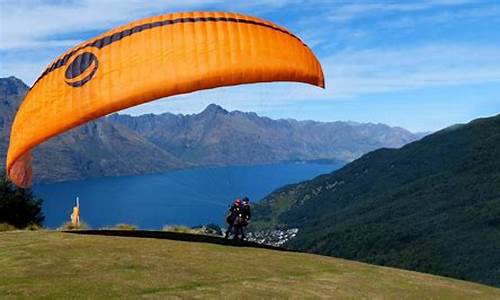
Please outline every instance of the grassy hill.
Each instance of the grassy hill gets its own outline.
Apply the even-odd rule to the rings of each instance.
[[[500,289],[452,279],[354,262],[345,260],[308,254],[198,243],[153,239],[77,235],[58,232],[42,231],[33,232],[15,231],[0,233],[0,298],[45,298],[50,299],[87,298],[192,298],[196,297],[259,298],[298,298],[311,297],[364,298],[467,299],[499,299]]]
[[[500,116],[476,120],[468,124],[453,126],[398,149],[381,149],[369,153],[333,173],[321,176],[309,181],[285,187],[272,193],[256,208],[255,221],[261,227],[299,227],[299,234],[288,246],[294,248],[328,255],[442,275],[500,286]]]

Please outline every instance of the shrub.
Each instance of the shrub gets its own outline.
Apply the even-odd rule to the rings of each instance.
[[[81,221],[79,225],[75,225],[70,222],[66,222],[57,229],[60,230],[84,230],[89,228],[87,224]]]
[[[218,236],[222,236],[222,231],[218,225],[212,224],[208,224],[210,225],[203,225],[192,227],[191,228],[183,225],[165,225],[162,230],[164,231],[173,232],[183,233],[198,234],[205,235]]]
[[[164,231],[172,232],[187,233],[198,233],[197,231],[193,229],[183,225],[166,225],[161,229]]]
[[[42,230],[43,228],[43,227],[37,224],[34,224],[32,223],[30,224],[23,229],[33,231]]]
[[[0,223],[7,223],[19,229],[25,228],[29,226],[34,225],[41,227],[44,219],[42,212],[42,200],[35,197],[30,189],[24,189],[15,187],[9,180],[2,176],[0,179]]]
[[[10,224],[6,223],[0,223],[0,232],[5,231],[9,231],[16,230],[17,228]]]
[[[136,225],[132,225],[123,223],[121,223],[116,225],[111,229],[116,230],[137,230],[137,226]]]
[[[223,234],[222,230],[219,225],[215,224],[209,224],[205,225],[201,225],[193,227],[191,228],[194,230],[198,232],[196,233],[214,236],[223,236]]]

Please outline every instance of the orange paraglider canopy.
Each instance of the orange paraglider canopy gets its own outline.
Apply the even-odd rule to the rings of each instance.
[[[69,50],[54,61],[35,82],[23,101],[13,122],[7,159],[7,172],[12,181],[22,188],[31,184],[31,150],[39,144],[52,137],[79,125],[113,112],[163,97],[204,89],[248,83],[279,81],[296,81],[324,87],[324,79],[320,64],[310,49],[297,37],[285,29],[265,20],[233,13],[213,12],[191,12],[172,14],[148,18],[114,29]]]

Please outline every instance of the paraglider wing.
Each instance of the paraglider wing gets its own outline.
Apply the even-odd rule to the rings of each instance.
[[[159,98],[203,89],[248,83],[279,81],[296,81],[324,87],[324,80],[320,64],[310,49],[297,37],[285,29],[267,21],[238,14],[210,12],[192,12],[166,15],[148,18],[114,29],[69,50],[54,61],[37,80],[25,97],[13,122],[7,159],[7,173],[15,184],[22,187],[29,186],[31,181],[31,150],[39,144],[52,137],[79,125],[110,113]]]

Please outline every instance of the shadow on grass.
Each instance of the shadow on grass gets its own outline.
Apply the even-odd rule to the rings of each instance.
[[[283,251],[293,251],[285,248],[262,244],[259,244],[254,242],[233,240],[215,236],[177,232],[154,231],[146,230],[135,230],[131,231],[127,230],[76,230],[72,231],[65,231],[63,232],[74,234],[94,235],[111,236],[124,237],[147,238],[164,239],[181,241],[216,244],[229,246],[246,247],[258,248]]]

